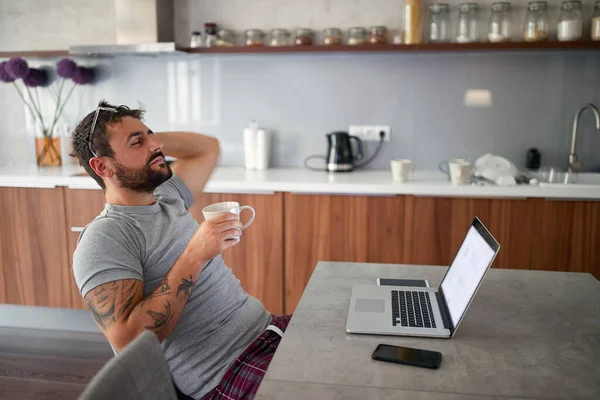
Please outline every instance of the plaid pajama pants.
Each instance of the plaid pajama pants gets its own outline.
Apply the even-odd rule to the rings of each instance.
[[[266,330],[256,339],[252,342],[236,360],[225,374],[220,383],[210,392],[201,399],[205,400],[224,400],[253,399],[263,378],[276,350],[281,338],[278,333],[271,330]],[[270,324],[278,328],[282,331],[285,331],[291,318],[291,314],[282,316],[272,316],[272,320]]]

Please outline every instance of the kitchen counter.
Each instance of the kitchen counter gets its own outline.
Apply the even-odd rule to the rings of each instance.
[[[312,171],[300,168],[274,169],[263,171],[247,171],[239,167],[217,167],[206,187],[205,192],[244,193],[261,193],[284,192],[315,194],[376,195],[403,195],[458,197],[504,198],[526,198],[585,199],[600,200],[600,186],[557,185],[545,187],[526,185],[509,187],[468,185],[454,186],[448,181],[445,175],[437,171],[417,171],[413,173],[409,182],[401,183],[393,181],[389,170],[361,170],[348,173],[332,173]],[[50,188],[61,186],[78,189],[99,189],[98,185],[79,166],[66,166],[40,169],[35,166],[17,168],[13,167],[0,167],[0,187],[23,187]]]

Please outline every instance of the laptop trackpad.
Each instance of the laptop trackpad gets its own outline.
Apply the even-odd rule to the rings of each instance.
[[[355,312],[383,313],[385,312],[385,301],[378,299],[368,299],[356,298]]]

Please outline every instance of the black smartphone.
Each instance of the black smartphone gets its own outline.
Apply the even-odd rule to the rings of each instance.
[[[372,359],[377,360],[415,366],[434,369],[436,369],[441,365],[442,354],[439,352],[419,349],[399,346],[395,346],[383,344],[379,344],[372,355]]]

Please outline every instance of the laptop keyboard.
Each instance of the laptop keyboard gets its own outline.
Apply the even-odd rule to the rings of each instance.
[[[429,292],[413,291],[403,291],[391,290],[392,310],[392,326],[432,328],[436,328],[436,325],[429,295]]]

